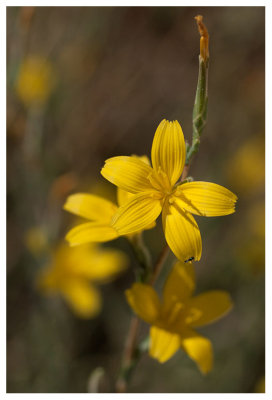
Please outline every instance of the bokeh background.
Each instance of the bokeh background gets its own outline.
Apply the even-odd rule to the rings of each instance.
[[[238,195],[237,212],[231,216],[214,218],[198,218],[203,240],[203,259],[196,264],[197,290],[224,289],[230,292],[235,304],[232,313],[216,323],[200,330],[212,340],[215,354],[214,369],[206,378],[201,375],[192,361],[181,350],[164,366],[145,355],[139,363],[129,387],[129,392],[247,392],[262,391],[265,372],[264,277],[265,273],[264,238],[264,48],[265,7],[7,7],[7,336],[7,392],[85,392],[93,390],[91,377],[97,366],[106,370],[99,391],[112,391],[131,315],[123,291],[133,283],[134,258],[127,241],[121,238],[105,246],[124,250],[129,256],[129,268],[113,282],[100,287],[103,297],[103,309],[95,319],[83,319],[76,316],[60,296],[47,296],[37,287],[37,280],[44,267],[49,264],[55,247],[64,240],[65,234],[76,219],[61,209],[68,194],[79,192],[91,192],[115,199],[115,188],[99,175],[105,159],[113,155],[149,154],[155,129],[163,118],[180,120],[187,141],[191,136],[191,117],[198,72],[199,36],[193,16],[202,14],[210,34],[210,58],[208,122],[203,134],[200,150],[193,161],[190,173],[196,180],[212,181],[227,187]],[[154,261],[165,243],[159,222],[156,228],[144,233]],[[171,255],[156,286],[160,290],[173,261]],[[142,325],[141,336],[147,332],[147,326]]]

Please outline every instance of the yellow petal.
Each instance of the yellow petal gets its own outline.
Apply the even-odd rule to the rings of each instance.
[[[212,368],[213,362],[213,353],[211,341],[206,338],[193,331],[188,331],[185,337],[181,337],[181,346],[191,359],[196,362],[200,370],[203,374],[207,374]]]
[[[89,245],[86,245],[78,247],[70,247],[66,242],[59,244],[54,253],[54,270],[62,274],[61,277],[63,277],[63,271],[65,275],[73,273],[73,274],[77,271],[78,267],[77,265],[81,263],[85,260],[89,258],[93,250],[93,246]]]
[[[129,192],[123,190],[118,187],[117,190],[117,201],[119,206],[123,206],[124,205],[132,198],[133,194]],[[155,227],[156,225],[155,221],[154,221],[147,227],[144,229],[151,229]]]
[[[63,295],[75,313],[79,316],[83,318],[88,318],[96,316],[99,312],[101,308],[101,297],[97,289],[85,281],[83,280],[74,280],[76,279],[65,282],[62,286],[61,291]]]
[[[139,158],[135,157],[119,156],[121,157],[114,157],[106,160],[105,164],[101,171],[102,176],[114,184],[122,189],[132,193],[136,193],[148,190],[152,187],[148,178],[153,169]]]
[[[102,222],[110,222],[113,215],[117,210],[117,206],[111,202],[101,197],[90,194],[77,193],[68,197],[63,207],[67,211],[79,216],[92,220]]]
[[[38,288],[44,292],[54,292],[58,291],[63,280],[63,276],[66,276],[70,274],[70,260],[73,259],[74,255],[73,249],[65,243],[61,243],[55,250],[52,256],[51,263],[41,270],[38,276],[37,283]]]
[[[117,190],[117,202],[119,206],[123,206],[125,204],[130,200],[133,195],[133,194],[122,189],[118,187]]]
[[[193,257],[196,261],[200,260],[202,251],[202,244],[200,232],[197,224],[195,220],[191,214],[175,206],[177,205],[165,205],[163,209],[163,224],[165,235],[166,240],[169,246],[173,252],[180,261],[185,261]]]
[[[147,155],[140,156],[132,155],[137,158],[138,158],[145,163],[150,166],[151,165],[149,157],[145,156]]]
[[[54,291],[58,290],[59,286],[59,283],[58,274],[55,267],[54,266],[50,266],[40,272],[37,278],[37,288],[44,293],[54,292]]]
[[[237,196],[223,186],[208,182],[189,182],[178,186],[175,197],[176,197],[176,203],[182,208],[194,214],[209,217],[227,215],[235,212],[235,204],[237,200]]]
[[[110,280],[117,274],[125,269],[128,261],[126,255],[122,252],[117,250],[113,250],[109,248],[101,248],[97,245],[94,244],[90,245],[82,245],[68,248],[66,252],[66,259],[61,263],[65,268],[66,277],[69,274],[78,277],[85,278],[89,280],[93,280],[105,282]]]
[[[95,222],[90,222],[88,223],[81,224],[71,229],[67,234],[65,238],[69,243],[72,246],[83,244],[91,242],[106,242],[114,239],[119,236],[117,232],[114,228],[109,225],[101,223]]]
[[[152,325],[150,332],[150,347],[149,352],[150,356],[156,359],[161,363],[163,363],[170,359],[176,352],[180,347],[181,340],[179,335],[173,333],[157,327]]]
[[[151,224],[156,220],[160,213],[162,208],[160,200],[152,198],[152,194],[144,193],[140,193],[133,196],[130,201],[123,206],[119,208],[113,218],[112,222],[112,226],[118,231],[119,235],[125,235],[136,232],[146,229],[149,229]]]
[[[195,277],[194,268],[192,263],[185,263],[178,261],[173,267],[168,277],[164,286],[163,292],[164,306],[167,308],[177,302],[182,302],[190,297],[193,292],[195,288]]]
[[[125,204],[133,195],[131,192],[127,192],[119,187],[117,189],[117,202],[119,206],[121,206]],[[145,156],[140,156],[132,155],[131,157],[138,159],[149,166],[150,166],[150,161],[148,157],[144,155]]]
[[[160,301],[156,292],[150,285],[138,283],[134,283],[131,289],[125,291],[127,300],[129,304],[136,314],[145,321],[149,323],[152,323],[157,320],[160,312]]]
[[[187,306],[188,308],[188,315],[186,318],[186,323],[194,327],[202,326],[213,322],[221,318],[225,315],[231,310],[233,305],[230,296],[228,292],[222,291],[216,290],[218,291],[210,291],[199,295],[188,300]]]
[[[183,133],[180,124],[176,121],[170,122],[164,119],[159,125],[155,133],[153,141],[151,155],[153,168],[158,172],[160,167],[164,173],[165,172],[169,179],[171,186],[175,184],[181,175],[184,166],[185,160],[185,145]]]
[[[91,267],[87,269],[85,268],[85,272],[87,277],[93,280],[101,282],[107,282],[121,272],[125,270],[128,264],[128,260],[126,256],[123,252],[116,250],[104,249],[99,250],[95,252],[97,253],[92,254],[92,260]]]

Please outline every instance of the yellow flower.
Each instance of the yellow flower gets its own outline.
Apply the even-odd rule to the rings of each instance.
[[[29,229],[28,229],[25,234],[25,238],[24,236],[26,246],[30,252],[34,255],[39,255],[48,250],[48,240],[45,231],[40,227],[33,227]]]
[[[68,197],[66,202],[63,208],[68,211],[76,215],[87,219],[91,221],[77,226],[73,228],[66,234],[66,239],[72,247],[73,246],[90,242],[106,242],[114,239],[120,236],[116,229],[112,225],[113,218],[118,209],[118,206],[112,202],[99,196],[83,193],[78,193]],[[134,195],[119,188],[117,189],[117,201],[119,206],[123,205]],[[149,164],[149,160],[146,156],[140,157],[132,156],[133,159],[141,159],[143,163]],[[154,222],[144,229],[149,229],[155,226]]]
[[[264,189],[265,181],[265,150],[264,135],[258,135],[247,140],[236,152],[226,165],[226,174],[229,181],[234,188],[242,195],[246,197],[250,194]]]
[[[38,280],[38,287],[45,293],[60,293],[65,299],[76,314],[83,318],[88,318],[96,316],[99,312],[101,308],[101,297],[99,292],[93,283],[96,282],[103,283],[109,281],[126,268],[127,258],[122,252],[115,250],[99,248],[93,244],[92,246],[81,246],[74,248],[64,245],[60,245],[54,255],[52,264],[42,271]]]
[[[50,95],[52,91],[55,81],[52,66],[49,61],[39,56],[30,56],[24,60],[20,68],[18,77],[16,83],[16,90],[19,97],[26,106],[41,105],[45,103]]]
[[[140,160],[132,157],[121,156],[108,159],[100,173],[108,180],[122,189],[134,194],[130,201],[118,209],[111,224],[120,235],[132,233],[138,230],[144,229],[156,219],[162,211],[163,224],[166,240],[173,253],[182,261],[193,258],[198,261],[201,257],[202,243],[199,228],[191,213],[203,216],[219,216],[234,213],[237,197],[231,191],[217,184],[206,182],[189,182],[178,184],[177,182],[181,175],[185,164],[185,145],[183,133],[178,121],[169,122],[164,119],[157,128],[153,141],[151,155],[153,168]]]
[[[244,266],[251,269],[251,272],[258,274],[263,274],[265,271],[265,204],[263,200],[257,202],[252,204],[247,210],[245,217],[246,218],[236,232],[236,236],[239,241],[239,246],[234,247],[234,255],[238,261],[238,265]]]
[[[211,323],[225,315],[232,308],[232,304],[229,294],[224,291],[211,291],[192,297],[195,285],[194,269],[192,263],[183,263],[179,261],[174,266],[165,284],[163,292],[163,299],[161,303],[158,296],[152,287],[146,284],[137,283],[133,284],[132,288],[126,291],[126,295],[128,302],[137,315],[148,323],[152,325],[150,331],[150,343],[149,354],[163,364],[174,355],[179,348],[183,349],[197,364],[202,373],[207,373],[211,370],[213,361],[212,346],[210,341],[206,338],[198,334],[194,329],[201,326]]]

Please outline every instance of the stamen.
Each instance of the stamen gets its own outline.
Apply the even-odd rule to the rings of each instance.
[[[188,325],[189,325],[196,321],[201,317],[203,313],[198,309],[193,308],[190,310],[190,314],[187,315],[185,319],[185,323]]]
[[[173,306],[169,311],[170,311],[167,317],[167,320],[168,324],[173,324],[177,319],[180,315],[180,313],[184,307],[180,302],[176,302]]]
[[[155,171],[151,172],[148,176],[148,179],[153,187],[157,190],[160,191],[162,191],[162,188],[161,183],[158,176],[154,173],[156,172]]]
[[[148,176],[148,180],[149,180],[154,189],[160,192],[164,195],[170,195],[172,192],[172,187],[169,179],[167,175],[162,169],[160,166],[157,171],[153,170]]]
[[[166,194],[170,194],[172,191],[172,187],[169,179],[166,173],[159,167],[158,171],[158,175],[160,179],[161,183]]]
[[[155,193],[155,191],[151,193],[150,196],[152,199],[156,200],[160,200],[164,197],[163,193],[156,191]]]
[[[180,196],[182,191],[183,190],[179,187],[178,187],[173,194],[177,196]]]

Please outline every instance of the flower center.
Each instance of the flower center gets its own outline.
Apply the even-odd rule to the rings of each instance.
[[[149,175],[148,178],[151,184],[154,188],[156,190],[162,193],[164,197],[165,196],[168,196],[172,194],[172,192],[173,188],[167,175],[163,170],[162,170],[160,166],[157,171],[153,170]]]
[[[167,323],[170,325],[174,324],[180,316],[183,308],[184,308],[182,304],[178,302],[174,304],[169,313],[167,316]]]
[[[162,319],[165,325],[169,328],[173,327],[175,325],[177,321],[181,321],[182,319],[182,313],[183,315],[185,309],[185,305],[178,301],[177,297],[176,296],[172,296],[166,304],[165,303],[163,308],[162,315]]]

